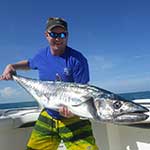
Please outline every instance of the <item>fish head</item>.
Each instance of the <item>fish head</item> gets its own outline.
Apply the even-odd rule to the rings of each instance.
[[[97,112],[97,117],[98,117],[100,121],[105,122],[109,122],[117,124],[126,124],[133,123],[146,120],[149,116],[146,114],[144,113],[149,111],[148,109],[138,104],[131,101],[129,101],[120,96],[115,94],[109,94],[111,93],[107,94],[101,95],[96,98],[95,98],[94,102]]]

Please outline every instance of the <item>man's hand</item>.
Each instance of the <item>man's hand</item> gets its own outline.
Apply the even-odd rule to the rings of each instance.
[[[12,74],[15,74],[16,72],[15,67],[14,69],[13,65],[9,64],[10,65],[7,65],[3,73],[0,77],[0,80],[12,80]]]
[[[61,115],[67,118],[71,118],[71,117],[75,116],[71,111],[70,112],[66,106],[63,106],[59,108],[59,111],[60,115]]]

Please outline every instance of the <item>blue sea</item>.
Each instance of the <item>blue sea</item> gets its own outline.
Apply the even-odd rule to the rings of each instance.
[[[0,104],[0,110],[3,109],[12,109],[19,108],[23,108],[27,107],[25,108],[32,107],[38,107],[38,105],[36,101],[32,101],[28,102],[20,102],[8,103],[4,103]],[[127,99],[127,100],[131,100],[131,101],[135,99],[150,99],[150,91],[145,91],[143,92],[142,90],[142,92],[126,93],[119,93],[119,95]]]

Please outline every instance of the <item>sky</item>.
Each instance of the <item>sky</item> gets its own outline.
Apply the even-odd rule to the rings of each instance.
[[[68,45],[73,48],[81,52],[88,60],[90,71],[90,84],[92,84],[116,93],[120,93],[144,91],[149,91],[150,89],[150,32],[150,0],[85,0],[78,0],[74,1],[68,0],[61,1],[43,0],[28,0],[24,1],[16,0],[1,0],[0,11],[0,73],[1,75],[7,64],[12,63],[32,57],[39,49],[48,45],[44,35],[46,21],[48,17],[62,17],[68,22],[69,28],[69,38]],[[13,81],[0,81],[0,102],[15,101],[20,101],[20,99],[27,101],[33,99]],[[34,78],[38,78],[38,73],[35,71],[18,71],[18,74]]]

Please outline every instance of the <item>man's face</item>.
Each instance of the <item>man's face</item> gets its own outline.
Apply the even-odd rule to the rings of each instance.
[[[67,44],[68,37],[68,33],[66,32],[64,28],[60,27],[55,27],[51,29],[52,30],[45,33],[46,35],[46,37],[50,45],[52,54],[55,55],[59,55],[63,54],[66,48]]]

